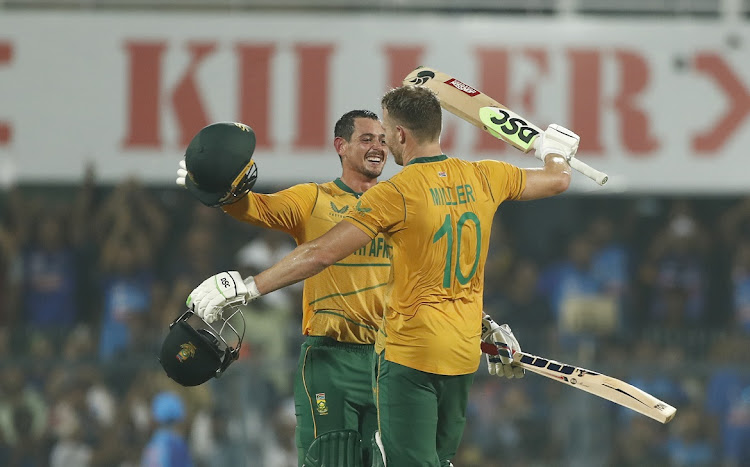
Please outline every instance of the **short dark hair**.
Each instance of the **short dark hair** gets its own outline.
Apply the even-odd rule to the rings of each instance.
[[[340,137],[348,141],[351,139],[355,126],[354,122],[356,118],[367,118],[378,121],[379,119],[378,115],[371,111],[359,109],[361,110],[352,110],[342,115],[336,123],[334,129],[334,137]]]
[[[388,111],[389,115],[396,123],[410,130],[419,142],[432,141],[437,140],[441,132],[442,120],[442,110],[436,94],[431,90],[425,87],[409,85],[404,86],[390,90],[381,99],[382,108]]]

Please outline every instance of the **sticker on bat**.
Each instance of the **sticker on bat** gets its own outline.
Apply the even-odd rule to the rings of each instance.
[[[540,130],[517,115],[509,110],[496,107],[482,107],[479,111],[479,116],[487,131],[497,138],[505,140],[527,153],[532,147],[534,138],[540,134]]]
[[[471,97],[473,97],[480,94],[480,92],[474,88],[454,78],[451,78],[444,83],[449,85],[463,92]]]
[[[408,81],[415,86],[421,86],[431,79],[435,78],[435,73],[430,70],[423,70],[418,73],[417,76]]]

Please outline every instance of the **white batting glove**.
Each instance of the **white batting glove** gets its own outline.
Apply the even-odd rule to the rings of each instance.
[[[211,276],[192,291],[186,301],[187,307],[207,322],[211,323],[221,317],[222,311],[225,306],[238,303],[245,304],[261,295],[252,276],[243,280],[238,271],[227,271]]]
[[[538,137],[534,142],[535,152],[535,156],[544,162],[548,154],[557,154],[562,156],[569,161],[575,156],[579,145],[580,137],[569,129],[556,124],[550,124],[545,132]]]
[[[177,175],[176,184],[179,186],[185,187],[185,180],[187,176],[187,172],[185,160],[184,159],[179,161],[179,167],[177,171]]]
[[[520,345],[511,330],[507,324],[499,325],[487,314],[483,312],[482,329],[482,338],[483,342],[496,346],[498,351],[498,355],[493,355],[487,354],[488,370],[490,374],[508,378],[523,378],[526,371],[522,368],[513,364],[513,354],[521,350]]]

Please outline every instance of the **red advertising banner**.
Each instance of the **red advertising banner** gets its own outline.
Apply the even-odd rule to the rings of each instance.
[[[610,183],[602,188],[577,173],[573,189],[586,192],[679,193],[737,193],[750,191],[747,173],[750,169],[750,63],[734,45],[750,35],[748,28],[710,21],[538,19],[468,16],[383,15],[359,16],[285,14],[236,14],[16,13],[4,13],[0,20],[0,181],[78,181],[90,161],[105,181],[136,175],[151,183],[171,183],[184,148],[196,130],[214,121],[240,121],[253,127],[258,137],[257,160],[262,181],[281,185],[330,179],[340,168],[332,143],[333,125],[342,112],[361,107],[380,112],[379,97],[419,64],[435,67],[490,95],[539,126],[558,122],[582,135],[578,157],[610,175]],[[522,166],[538,166],[538,160],[523,155],[463,121],[447,115],[442,142],[446,153],[467,159],[500,158]],[[390,160],[386,176],[399,170]]]

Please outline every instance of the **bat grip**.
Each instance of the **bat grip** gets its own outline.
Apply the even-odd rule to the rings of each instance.
[[[571,167],[589,178],[593,180],[600,185],[604,185],[608,180],[608,175],[604,173],[593,168],[584,162],[574,157],[569,162]]]

